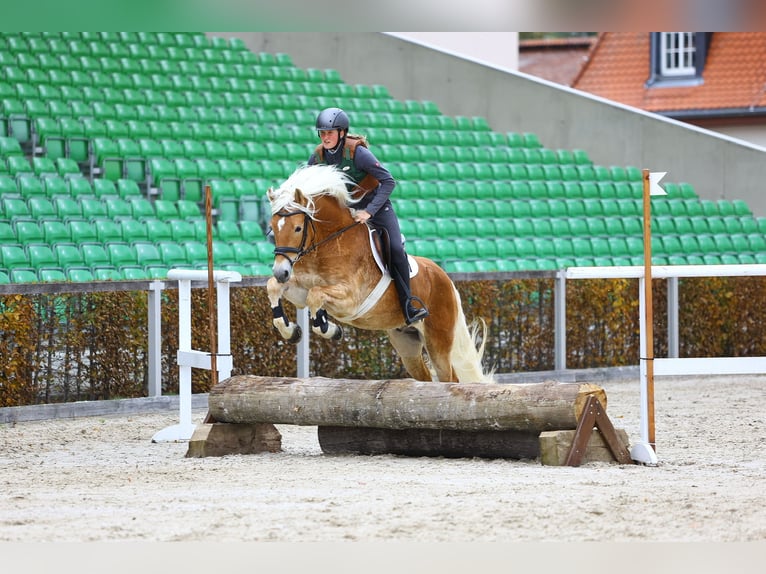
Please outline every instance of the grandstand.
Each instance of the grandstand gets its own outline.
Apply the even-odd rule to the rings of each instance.
[[[269,216],[264,192],[305,162],[316,140],[312,125],[319,109],[336,105],[346,108],[399,183],[393,197],[410,253],[432,258],[450,272],[551,270],[571,266],[643,264],[642,179],[636,166],[595,165],[583,149],[550,149],[532,132],[494,132],[483,117],[444,115],[432,101],[395,100],[383,85],[346,84],[335,69],[298,68],[287,53],[251,52],[240,39],[209,37],[203,33],[122,32],[0,33],[0,283],[164,278],[171,267],[206,268],[204,187],[210,185],[215,209],[214,256],[217,268],[240,271],[244,276],[269,275],[274,249],[265,237]],[[766,263],[766,218],[756,218],[744,200],[703,200],[687,182],[664,183],[668,196],[652,198],[654,263],[659,264]]]

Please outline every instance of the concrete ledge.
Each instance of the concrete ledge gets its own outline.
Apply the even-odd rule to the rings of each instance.
[[[0,424],[29,421],[64,418],[75,418],[95,416],[140,414],[179,410],[179,399],[177,395],[167,396],[125,399],[115,400],[90,401],[9,407],[0,408]],[[208,394],[192,394],[192,409],[206,409],[208,405]]]

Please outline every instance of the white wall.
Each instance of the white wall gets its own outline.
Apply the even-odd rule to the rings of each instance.
[[[434,48],[473,60],[486,63],[496,67],[511,70],[518,70],[519,58],[519,32],[388,32],[387,34],[431,46]]]
[[[762,125],[752,125],[748,126],[739,125],[735,126],[716,126],[710,130],[732,137],[738,138],[756,145],[766,147],[766,126]]]

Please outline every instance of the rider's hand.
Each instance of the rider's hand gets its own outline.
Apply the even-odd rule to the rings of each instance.
[[[363,210],[359,210],[354,214],[354,218],[356,222],[360,223],[364,223],[365,222],[371,218],[371,216],[367,211]]]

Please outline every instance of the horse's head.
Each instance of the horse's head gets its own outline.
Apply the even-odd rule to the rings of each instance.
[[[319,223],[322,219],[331,221],[338,218],[340,212],[330,213],[329,208],[322,212],[322,207],[328,199],[336,199],[331,204],[341,207],[347,215],[347,206],[354,203],[345,185],[352,182],[348,176],[333,166],[317,165],[300,167],[278,189],[269,189],[267,193],[272,213],[271,226],[275,247],[275,259],[272,271],[279,282],[287,282],[290,278],[295,263],[307,253],[313,249],[322,238],[317,236],[324,230]]]

